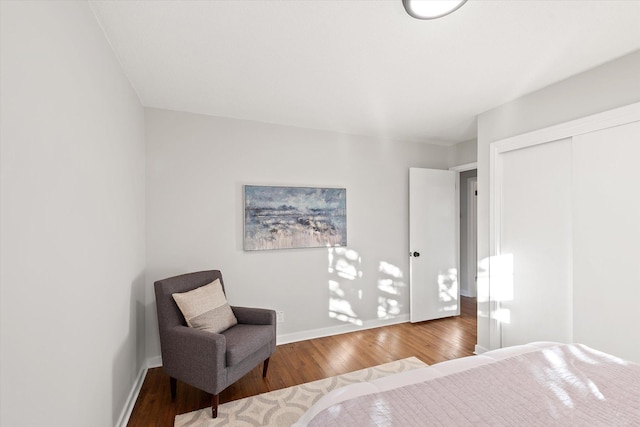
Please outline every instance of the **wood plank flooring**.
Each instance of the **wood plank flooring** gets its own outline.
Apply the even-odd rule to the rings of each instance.
[[[270,361],[267,379],[262,378],[262,365],[257,367],[240,380],[223,391],[220,396],[220,404],[242,398],[357,370],[408,357],[414,356],[429,364],[473,354],[476,342],[476,299],[461,297],[461,316],[413,324],[405,323],[339,335],[292,343],[278,346]],[[175,415],[211,406],[211,395],[178,381],[176,401],[170,400],[169,377],[159,368],[153,368],[148,371],[127,427],[166,427],[173,426]]]

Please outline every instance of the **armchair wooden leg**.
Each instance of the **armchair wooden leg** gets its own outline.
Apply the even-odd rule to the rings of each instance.
[[[218,413],[219,399],[219,394],[216,394],[212,396],[212,418],[217,418]]]
[[[171,396],[172,400],[175,400],[176,396],[177,382],[176,378],[170,377],[170,386]]]
[[[263,378],[266,378],[269,362],[270,358],[266,358],[263,365]]]

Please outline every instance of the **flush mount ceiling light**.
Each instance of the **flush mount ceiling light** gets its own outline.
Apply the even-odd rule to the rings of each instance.
[[[442,17],[453,12],[462,6],[467,0],[402,0],[404,7],[408,14],[417,19],[434,19]]]

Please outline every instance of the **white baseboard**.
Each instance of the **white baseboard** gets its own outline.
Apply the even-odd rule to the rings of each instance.
[[[279,345],[311,339],[318,338],[369,329],[396,324],[409,322],[409,314],[404,314],[391,319],[366,321],[361,325],[356,325],[350,324],[299,332],[281,335],[277,336],[277,344]]]
[[[474,354],[478,355],[486,352],[489,351],[489,350],[481,346],[476,344],[474,352]]]
[[[116,424],[117,427],[126,427],[132,412],[149,369],[162,366],[162,360],[161,355],[146,359],[146,360],[137,377],[126,401],[125,405],[118,421]]]
[[[148,368],[145,364],[140,371],[128,396],[123,409],[116,426],[121,427],[126,427],[136,402],[148,370]]]
[[[162,365],[162,357],[158,355],[147,359],[146,362],[146,367],[148,368],[152,368],[161,367]]]

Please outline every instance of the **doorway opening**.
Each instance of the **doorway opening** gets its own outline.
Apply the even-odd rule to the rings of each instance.
[[[460,173],[460,291],[462,296],[475,298],[477,294],[477,262],[475,261],[477,256],[477,234],[476,230],[477,218],[477,170],[475,169]]]
[[[460,268],[459,277],[461,302],[466,306],[470,308],[467,312],[476,311],[477,305],[477,193],[477,171],[475,163],[451,169],[458,171],[460,189],[459,193],[460,213],[460,240],[459,251]]]

